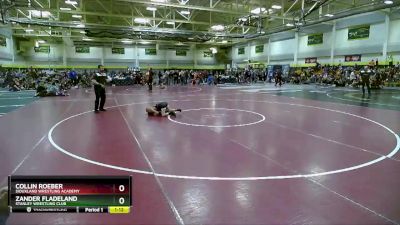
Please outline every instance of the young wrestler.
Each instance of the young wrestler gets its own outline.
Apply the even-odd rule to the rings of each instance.
[[[172,109],[168,107],[168,103],[166,102],[160,102],[155,105],[150,107],[148,107],[147,106],[146,111],[148,115],[149,116],[166,116],[170,115],[172,116],[176,116],[176,112],[180,112],[183,110],[179,109]]]

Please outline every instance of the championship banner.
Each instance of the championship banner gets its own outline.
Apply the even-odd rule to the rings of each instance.
[[[364,39],[369,38],[370,29],[370,25],[362,25],[364,26],[360,26],[351,28],[348,29],[348,40]]]
[[[263,53],[264,51],[264,45],[257,45],[259,46],[255,46],[255,53]]]
[[[212,52],[210,51],[204,51],[204,58],[212,58],[213,56]]]
[[[177,49],[176,52],[176,56],[186,56],[187,54],[186,50]]]
[[[6,47],[7,46],[6,37],[2,36],[0,36],[0,46],[2,47]]]
[[[308,45],[316,45],[323,44],[323,33],[318,33],[320,34],[314,34],[308,35]]]
[[[157,55],[157,50],[154,48],[146,48],[145,51],[145,55]]]
[[[345,62],[360,62],[361,60],[361,55],[346,55],[345,58]]]
[[[245,49],[243,46],[242,48],[238,48],[238,55],[242,55],[245,54]]]
[[[111,52],[112,50],[112,54],[125,54],[125,49],[123,48],[112,48]]]
[[[75,52],[78,53],[90,53],[90,47],[75,47]]]
[[[38,47],[34,47],[34,51],[37,53],[50,53],[50,46],[42,46]]]
[[[305,62],[306,64],[317,63],[317,58],[315,57],[311,57],[313,58],[305,58]]]

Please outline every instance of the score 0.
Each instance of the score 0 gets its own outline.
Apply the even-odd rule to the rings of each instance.
[[[117,195],[115,201],[116,199],[116,205],[124,206],[125,205],[129,205],[130,203],[129,204],[130,199],[129,194],[129,184],[120,184],[115,186],[115,194]],[[120,195],[123,194],[125,195]],[[129,195],[126,195],[127,194]]]
[[[130,191],[130,184],[122,183],[124,184],[115,184],[114,189],[114,193],[117,194],[131,194],[129,193]]]
[[[120,193],[124,193],[126,189],[125,185],[122,184],[118,186],[118,192]]]
[[[131,187],[132,189],[132,179],[131,175],[129,180],[124,180],[118,181],[114,183],[114,198],[113,205],[108,207],[109,213],[112,214],[121,214],[130,213],[130,209],[132,206],[132,195],[131,197],[132,192]]]

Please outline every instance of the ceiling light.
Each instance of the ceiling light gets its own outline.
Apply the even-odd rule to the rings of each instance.
[[[72,18],[78,18],[78,19],[82,18],[82,15],[72,15]]]
[[[302,26],[304,24],[301,22],[297,22],[296,25],[298,26]]]
[[[150,42],[148,41],[142,41],[139,43],[144,44],[150,44]]]
[[[149,22],[149,20],[145,18],[136,18],[135,17],[134,22],[137,23],[145,24]]]
[[[325,14],[326,17],[333,17],[335,15],[331,14],[327,13],[329,14]]]
[[[79,24],[75,27],[82,28],[86,27],[85,26],[84,24]]]
[[[166,24],[173,25],[176,23],[172,21],[167,21]]]
[[[279,5],[272,5],[272,7],[270,8],[275,9],[280,9],[283,7]]]
[[[94,39],[88,38],[84,38],[81,40],[86,41],[92,41]]]
[[[68,4],[72,5],[76,5],[79,3],[76,1],[66,0],[65,3]]]
[[[384,3],[385,4],[393,4],[393,1],[391,0],[385,0]]]
[[[188,40],[194,40],[194,38],[192,37],[188,37]]]
[[[35,30],[29,28],[29,29],[24,30],[27,32],[33,32]]]
[[[167,0],[150,0],[153,2],[163,3],[167,2]]]
[[[155,7],[150,7],[150,6],[146,8],[146,10],[151,11],[155,11],[158,9]]]
[[[84,31],[80,31],[81,34],[86,34],[86,32]]]
[[[67,8],[61,7],[60,10],[65,11],[71,11],[71,8]]]
[[[129,43],[127,44],[132,43],[132,40],[122,40],[121,42],[125,43]]]
[[[287,23],[286,26],[291,27],[295,26],[291,23]]]
[[[251,10],[251,13],[255,14],[259,14],[265,11],[267,9],[263,8],[258,8]]]
[[[190,1],[188,0],[180,0],[178,1],[180,5],[184,5],[188,2]]]
[[[211,29],[215,31],[222,31],[226,28],[222,25],[214,25],[210,27],[212,28]]]
[[[216,54],[218,52],[216,48],[215,47],[211,47],[210,49],[212,53],[212,54]]]
[[[31,10],[30,10],[29,11],[31,14],[31,16],[36,17],[45,17],[47,18],[51,16],[51,13],[48,11]]]
[[[179,12],[184,15],[189,15],[190,13],[191,12],[187,10],[183,10]]]
[[[38,40],[37,42],[41,44],[43,44],[47,42],[43,40],[42,40]]]

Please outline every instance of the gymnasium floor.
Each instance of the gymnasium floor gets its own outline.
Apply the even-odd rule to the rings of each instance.
[[[6,185],[6,177],[11,174],[20,175],[132,175],[134,180],[133,193],[133,210],[132,214],[119,216],[84,214],[11,214],[6,224],[400,224],[400,153],[400,90],[388,89],[373,92],[371,99],[363,99],[359,91],[344,88],[340,89],[314,86],[284,86],[280,89],[269,85],[209,87],[205,86],[156,88],[149,94],[144,87],[116,87],[107,89],[107,112],[96,114],[92,112],[94,95],[92,91],[80,89],[71,91],[71,96],[35,99],[9,99],[13,102],[3,103],[3,91],[0,100],[2,105],[26,105],[17,109],[11,108],[0,117],[0,141],[1,145],[0,172],[0,187]],[[170,106],[185,109],[175,118],[148,118],[144,112],[145,107],[159,101],[168,101]]]
[[[0,88],[0,117],[6,114],[7,113],[17,109],[35,100],[35,96],[34,98],[35,92],[33,91],[11,92],[10,92],[6,89],[4,89]]]

